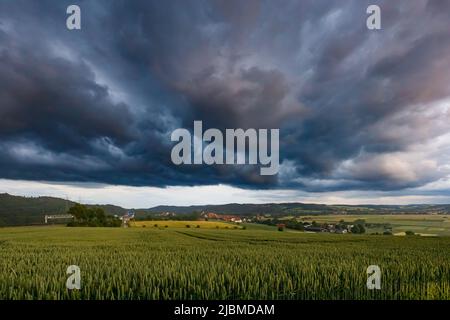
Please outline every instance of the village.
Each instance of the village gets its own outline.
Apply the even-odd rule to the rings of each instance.
[[[224,214],[212,212],[206,212],[204,211],[197,214],[193,214],[192,219],[206,221],[220,221],[237,224],[248,223],[259,224],[276,227],[278,231],[293,230],[302,231],[312,233],[326,233],[345,234],[350,233],[361,234],[366,232],[364,220],[357,220],[351,223],[342,220],[336,223],[318,223],[314,221],[298,221],[300,220],[292,217],[274,217],[268,214],[244,215],[245,216],[238,215]],[[182,217],[178,214],[171,212],[165,212],[158,214],[158,217],[170,220],[177,220]]]

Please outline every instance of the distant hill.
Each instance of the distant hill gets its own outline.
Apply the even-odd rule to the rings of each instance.
[[[66,213],[69,208],[75,204],[75,202],[53,197],[29,197],[15,196],[4,193],[0,195],[0,226],[26,225],[39,224],[43,223],[45,214],[61,214]],[[120,207],[111,205],[98,205],[98,207],[102,207],[107,214],[123,214],[126,210]]]
[[[450,213],[450,205],[352,205],[330,205],[316,204],[294,203],[278,203],[256,204],[243,204],[231,203],[233,204],[215,205],[177,206],[159,206],[148,209],[140,209],[136,211],[138,216],[148,214],[170,212],[178,214],[185,214],[197,211],[201,212],[203,211],[223,214],[246,215],[262,214],[281,215],[303,215],[326,214],[366,214],[413,213],[438,213],[445,214]]]
[[[331,205],[296,203],[239,204],[235,203],[218,205],[171,206],[157,206],[152,208],[135,210],[137,219],[153,214],[170,212],[178,215],[189,214],[196,212],[211,212],[221,214],[246,215],[269,214],[274,216],[297,215],[334,214],[388,214],[392,213],[399,214],[417,214],[422,213],[429,214],[433,213],[446,214],[450,214],[450,205],[356,205],[352,206],[346,205]],[[29,197],[15,196],[4,193],[0,195],[0,226],[43,224],[45,214],[59,214],[66,213],[69,208],[75,204],[75,202],[53,197]],[[114,215],[123,215],[128,209],[113,205],[89,205],[103,208],[107,214]]]
[[[183,206],[159,206],[148,209],[141,209],[136,212],[140,214],[147,213],[156,213],[171,212],[181,214],[191,213],[195,211],[204,211],[225,214],[245,215],[246,214],[277,214],[286,213],[300,209],[316,211],[327,212],[331,210],[329,206],[317,204],[287,203],[277,204],[273,203],[263,204],[244,204],[230,203],[232,204],[216,205],[205,205]]]

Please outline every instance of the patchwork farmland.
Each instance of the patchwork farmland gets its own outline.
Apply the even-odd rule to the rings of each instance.
[[[249,224],[246,229],[216,229],[176,227],[160,228],[153,227],[107,228],[70,228],[58,226],[0,228],[0,299],[263,299],[450,299],[450,237],[402,237],[388,236],[317,234],[298,232],[280,232],[273,228],[253,228]],[[67,278],[66,270],[69,265],[78,265],[81,271],[81,290],[68,291],[65,286]],[[366,286],[367,277],[366,270],[369,265],[379,265],[381,270],[381,290],[368,290]]]

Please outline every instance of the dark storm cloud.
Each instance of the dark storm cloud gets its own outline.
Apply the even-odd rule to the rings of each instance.
[[[449,130],[448,111],[434,105],[450,96],[450,63],[449,12],[447,2],[419,0],[409,1],[261,1],[79,1],[82,11],[82,31],[68,31],[65,27],[65,8],[74,1],[15,1],[0,3],[0,178],[60,181],[82,181],[131,185],[190,185],[223,183],[253,188],[280,187],[299,187],[306,190],[371,189],[392,190],[419,186],[448,174],[442,167],[448,157],[436,154],[432,141]],[[280,128],[282,172],[276,177],[261,177],[256,167],[200,166],[174,166],[170,161],[170,132],[177,127],[192,127],[193,120],[203,120],[204,127],[231,128]],[[382,31],[368,31],[365,25],[367,5],[378,3],[382,9]]]

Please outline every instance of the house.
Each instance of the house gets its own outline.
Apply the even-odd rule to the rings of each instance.
[[[133,210],[129,210],[122,216],[118,219],[122,220],[122,226],[124,227],[128,227],[129,225],[130,220],[134,219],[135,215],[135,214]]]
[[[175,216],[176,214],[172,212],[164,212],[159,215],[163,217],[168,217]]]
[[[211,219],[219,219],[219,215],[215,213],[211,212],[207,213],[205,215],[206,218]]]
[[[227,215],[219,215],[218,219],[219,219],[229,222],[237,222],[238,220],[242,222],[242,220],[239,216]]]

